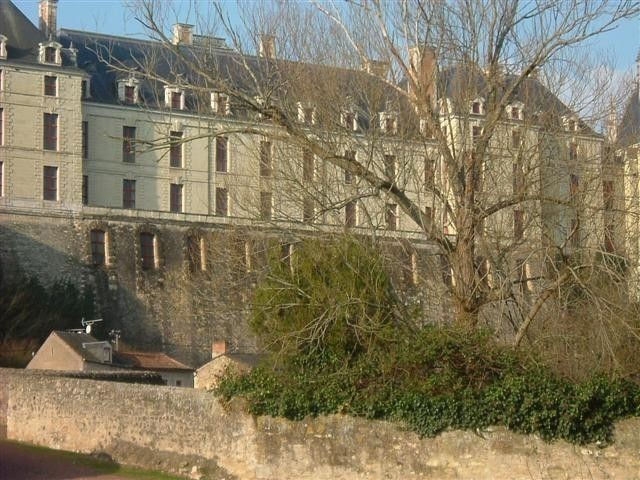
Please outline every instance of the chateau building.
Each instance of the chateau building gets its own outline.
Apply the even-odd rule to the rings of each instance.
[[[424,230],[378,187],[371,186],[349,170],[336,167],[305,146],[282,141],[273,126],[186,67],[186,61],[207,59],[243,92],[261,102],[270,101],[246,73],[249,64],[267,79],[274,64],[296,80],[282,96],[297,115],[291,128],[315,130],[340,155],[357,157],[407,195],[444,238],[455,238],[456,232],[444,199],[455,202],[439,145],[416,111],[367,75],[386,66],[373,61],[360,71],[278,61],[274,37],[263,36],[256,55],[239,54],[219,38],[196,35],[189,25],[177,24],[172,32],[177,53],[168,52],[157,42],[56,28],[57,0],[41,0],[39,29],[9,0],[0,0],[0,259],[4,276],[34,273],[49,281],[63,276],[95,290],[99,313],[115,328],[121,328],[128,342],[141,348],[160,348],[194,365],[208,357],[212,341],[222,338],[241,346],[252,343],[246,327],[247,308],[258,270],[274,247],[286,258],[299,236],[345,232],[380,237],[401,266],[397,277],[409,292],[419,291],[428,318],[447,318],[449,307],[443,292],[448,276]],[[515,194],[531,199],[487,217],[481,228],[478,268],[491,281],[498,281],[499,273],[518,278],[521,291],[533,290],[545,259],[581,248],[623,253],[610,199],[618,184],[602,175],[603,140],[533,77],[518,88],[493,136],[487,142],[484,166],[474,174],[478,195],[490,203]],[[433,52],[414,50],[415,64],[427,83],[439,126],[452,152],[467,151],[472,155],[486,121],[482,74],[453,66],[439,68]],[[317,100],[324,92],[309,80],[321,72],[338,86],[344,101],[338,105]],[[367,105],[358,92],[367,90]]]

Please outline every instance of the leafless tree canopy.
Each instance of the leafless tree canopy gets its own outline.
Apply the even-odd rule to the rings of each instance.
[[[192,107],[210,118],[209,96],[212,91],[227,97],[233,122],[211,122],[212,130],[205,135],[268,139],[275,149],[273,170],[281,197],[272,216],[291,219],[302,204],[303,221],[320,225],[344,224],[343,211],[358,202],[359,228],[375,231],[389,227],[389,218],[403,213],[402,230],[437,247],[447,274],[443,276],[453,298],[458,324],[476,326],[485,307],[511,320],[517,345],[552,297],[560,303],[567,285],[581,285],[591,307],[605,317],[614,309],[590,279],[603,275],[621,282],[621,271],[602,259],[622,258],[622,239],[613,240],[613,231],[605,231],[622,209],[603,198],[603,179],[615,180],[616,164],[599,131],[616,99],[602,94],[611,90],[602,60],[589,55],[588,47],[603,33],[639,12],[634,2],[484,0],[443,2],[422,0],[284,3],[239,4],[232,17],[225,2],[193,2],[186,21],[170,10],[172,3],[141,0],[133,4],[138,19],[157,42],[135,66],[110,57],[111,66],[122,71],[133,68],[150,83],[180,85],[190,92]],[[191,43],[175,41],[169,32],[176,21],[194,22],[198,37]],[[259,143],[245,140],[264,163]]]

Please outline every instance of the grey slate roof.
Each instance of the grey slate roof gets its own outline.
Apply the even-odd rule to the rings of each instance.
[[[7,50],[8,58],[13,59],[34,59],[37,52],[38,43],[42,42],[46,40],[42,32],[9,0],[0,0],[0,34],[7,36]]]
[[[622,147],[640,143],[640,87],[636,86],[631,95],[627,103],[620,123],[618,127],[618,143]]]

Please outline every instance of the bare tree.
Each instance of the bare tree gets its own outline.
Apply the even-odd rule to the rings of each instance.
[[[222,1],[201,12],[197,1],[189,12],[203,34],[196,39],[168,35],[171,13],[165,9],[171,3],[142,0],[135,3],[137,17],[160,46],[134,66],[104,55],[114,68],[124,71],[134,68],[146,81],[188,89],[209,126],[202,135],[215,138],[235,136],[248,165],[238,178],[234,194],[247,215],[287,225],[294,221],[322,228],[341,225],[356,232],[412,238],[432,243],[444,260],[442,277],[452,296],[457,324],[475,328],[485,307],[511,320],[516,346],[521,342],[530,326],[552,297],[560,301],[564,287],[578,284],[588,290],[592,303],[606,309],[606,302],[583,282],[585,273],[601,269],[621,281],[622,276],[603,259],[623,254],[620,238],[617,248],[607,225],[610,210],[603,181],[603,136],[597,132],[611,105],[602,103],[603,67],[584,49],[622,20],[639,13],[634,2],[595,2],[542,0],[534,3],[505,0],[434,2],[422,0],[300,4],[265,3],[247,11],[239,4],[239,18],[229,18]],[[612,162],[606,169],[614,178],[622,170]],[[166,149],[166,137],[160,136],[156,147]],[[216,35],[227,37],[224,46]]]

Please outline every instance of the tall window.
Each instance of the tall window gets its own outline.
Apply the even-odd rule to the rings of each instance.
[[[54,151],[58,149],[58,115],[51,113],[43,113],[43,146],[44,150],[50,150]]]
[[[44,54],[44,61],[47,63],[57,63],[56,60],[56,48],[54,47],[48,46],[50,47],[45,47]]]
[[[357,205],[356,200],[351,200],[345,204],[345,226],[350,227],[355,227],[357,223]]]
[[[523,238],[524,230],[524,211],[517,209],[514,212],[514,228],[513,226],[514,234],[514,240],[520,240]]]
[[[89,97],[89,81],[85,79],[84,78],[81,82],[81,99],[85,99]]]
[[[309,150],[305,148],[302,153],[303,157],[303,180],[309,182],[314,180],[315,168],[315,161],[313,153]]]
[[[260,141],[260,176],[265,177],[270,177],[272,174],[272,143],[268,141]]]
[[[398,208],[397,204],[387,203],[385,210],[385,218],[387,230],[395,231],[398,227]]]
[[[83,120],[82,125],[82,158],[87,160],[88,156],[89,141],[88,138],[88,122]]]
[[[106,265],[106,255],[105,242],[106,236],[105,231],[99,229],[93,229],[90,233],[92,260],[94,265]]]
[[[472,129],[472,137],[474,144],[481,135],[482,131],[481,127],[477,126],[473,126]]]
[[[396,159],[395,155],[384,155],[384,166],[385,174],[389,179],[394,180],[396,175]]]
[[[519,149],[521,145],[522,141],[521,138],[521,134],[519,130],[518,129],[514,129],[511,133],[511,145],[512,149]]]
[[[123,179],[123,208],[134,209],[136,205],[135,199],[136,197],[136,181],[131,179]]]
[[[57,96],[57,76],[52,76],[46,75],[44,78],[44,96]]]
[[[135,94],[135,86],[124,85],[124,102],[129,105],[134,104],[136,103]]]
[[[578,155],[578,147],[576,143],[571,143],[569,147],[569,159],[572,161],[577,161]]]
[[[58,201],[58,167],[48,166],[43,166],[43,200]]]
[[[141,232],[140,235],[140,250],[142,265],[142,269],[145,270],[156,269],[155,241],[155,235],[147,232]]]
[[[136,127],[128,126],[123,126],[122,160],[124,162],[135,163],[135,147],[136,131]]]
[[[352,184],[353,182],[353,175],[349,170],[345,170],[344,173],[344,183],[347,184]],[[352,150],[349,150],[345,151],[345,158],[349,161],[355,161],[356,159],[356,152]]]
[[[170,211],[172,212],[181,213],[183,210],[183,186],[180,184],[170,184]]]
[[[199,271],[203,271],[206,269],[205,247],[204,238],[194,235],[187,236],[187,262],[189,270],[192,273]]]
[[[4,116],[4,109],[0,107],[0,145],[1,147],[4,143],[4,120],[3,122]]]
[[[215,192],[216,198],[216,215],[221,216],[228,216],[228,190],[225,188],[221,188],[217,187]]]
[[[174,109],[178,109],[178,110],[182,108],[182,92],[171,92],[171,108]]]
[[[216,172],[228,172],[228,137],[216,137]]]
[[[305,197],[303,201],[303,222],[309,223],[314,220],[315,212],[315,203],[313,197]]]
[[[0,161],[0,197],[4,196],[4,191],[3,184],[4,186],[3,179],[3,170],[4,162]]]
[[[521,164],[517,162],[514,162],[512,167],[513,169],[512,180],[512,184],[513,192],[516,196],[524,193],[525,187],[525,175],[522,168]]]
[[[613,181],[609,180],[603,180],[603,204],[605,210],[613,210],[614,204],[614,185]]]
[[[174,131],[170,131],[170,167],[181,168],[183,167],[183,161],[182,150],[183,152],[182,139],[183,135],[182,132]]]
[[[424,167],[425,168],[424,173],[424,180],[425,186],[430,187],[434,186],[435,170],[435,161],[430,157],[425,158]]]
[[[88,176],[83,174],[82,179],[82,204],[84,205],[88,205],[88,197],[89,193],[88,188]]]
[[[571,200],[576,200],[579,193],[580,184],[579,181],[579,176],[575,174],[571,174],[570,177],[570,194]]]
[[[615,252],[615,243],[614,238],[615,225],[612,223],[606,223],[604,229],[604,249],[606,253],[611,253]]]
[[[576,248],[580,246],[580,236],[581,238],[580,229],[580,220],[577,216],[571,220],[571,225],[569,235],[569,243],[572,247]]]
[[[272,217],[272,196],[271,192],[260,192],[260,218],[263,220],[270,220]]]

